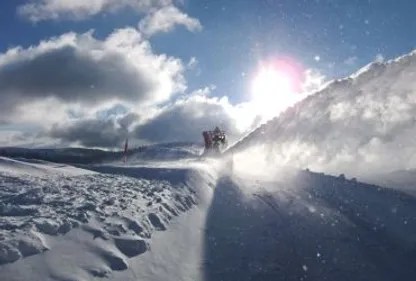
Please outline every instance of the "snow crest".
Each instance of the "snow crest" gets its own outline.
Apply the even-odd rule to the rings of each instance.
[[[167,230],[169,222],[175,217],[193,207],[198,202],[197,193],[188,182],[198,173],[185,169],[175,169],[99,166],[90,168],[97,171],[87,170],[83,173],[79,173],[82,169],[67,166],[67,170],[79,169],[78,173],[62,173],[62,169],[54,169],[47,163],[37,164],[35,168],[32,163],[2,158],[0,169],[0,264],[11,263],[23,258],[54,249],[48,243],[52,238],[64,235],[72,230],[77,229],[89,235],[91,240],[102,240],[115,246],[112,250],[94,243],[95,251],[105,261],[109,268],[89,269],[91,276],[106,276],[109,270],[123,270],[128,268],[128,259],[142,254],[150,249],[152,232]]]
[[[234,145],[229,152],[237,152],[256,146],[274,162],[303,169],[308,168],[315,171],[335,174],[344,173],[350,176],[360,177],[399,170],[411,169],[416,167],[414,132],[416,128],[415,116],[416,110],[416,51],[396,59],[385,62],[372,62],[349,77],[328,83],[323,89],[309,96],[275,118],[262,125]]]

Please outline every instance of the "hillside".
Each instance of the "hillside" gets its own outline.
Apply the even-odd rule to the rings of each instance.
[[[335,174],[344,173],[354,176],[362,176],[412,168],[416,166],[415,150],[416,140],[413,133],[416,129],[416,51],[391,61],[371,63],[349,77],[331,82],[320,91],[313,94],[275,118],[259,127],[228,151],[237,152],[248,148],[257,149],[259,153],[269,154],[269,160],[282,164]]]
[[[290,169],[267,171],[267,175],[236,162],[231,175],[220,161],[189,161],[185,162],[138,165],[94,165],[88,170],[45,162],[28,162],[2,158],[0,168],[1,191],[0,196],[0,269],[2,280],[122,280],[199,280],[203,281],[226,280],[352,280],[412,280],[416,272],[412,266],[416,261],[414,246],[416,242],[416,206],[414,198],[400,192],[337,177]]]

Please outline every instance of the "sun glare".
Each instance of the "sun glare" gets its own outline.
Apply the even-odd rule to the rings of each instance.
[[[302,81],[301,70],[292,63],[277,61],[271,63],[262,65],[257,72],[252,80],[251,89],[252,97],[251,102],[256,112],[265,118],[270,118],[278,115],[282,111],[294,104],[298,99],[298,95]]]
[[[269,98],[278,99],[279,95],[285,95],[293,92],[291,84],[291,79],[287,74],[277,70],[271,67],[267,67],[269,68],[262,69],[257,75],[254,79],[252,85],[252,90],[256,97],[260,97],[263,96]]]

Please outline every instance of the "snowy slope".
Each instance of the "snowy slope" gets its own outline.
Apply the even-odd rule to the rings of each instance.
[[[129,267],[129,259],[149,251],[152,234],[156,231],[165,231],[170,220],[191,208],[197,201],[196,183],[202,177],[190,168],[186,169],[155,169],[135,167],[133,173],[127,167],[121,168],[114,167],[114,173],[106,169],[103,173],[57,164],[33,161],[27,162],[0,158],[0,248],[1,280],[56,280],[76,280],[108,275],[112,271],[124,270]],[[124,173],[116,169],[125,169]]]
[[[228,165],[215,160],[172,162],[142,165],[95,165],[86,170],[75,168],[57,168],[51,163],[36,163],[3,159],[1,168],[0,265],[1,280],[187,280],[191,281],[240,280],[414,280],[416,258],[416,203],[414,198],[398,191],[315,173],[272,167],[250,156],[246,162],[236,156],[231,174]],[[39,174],[33,165],[48,172]],[[61,173],[75,169],[77,173]]]
[[[400,190],[409,194],[416,197],[416,169],[411,169],[407,170],[399,170],[387,173],[378,174],[374,174],[362,179],[366,182],[376,184],[380,186],[392,188]]]
[[[205,248],[205,280],[377,280],[413,280],[416,272],[414,265],[416,261],[415,245],[416,241],[415,230],[416,224],[415,217],[416,205],[414,199],[398,192],[327,176],[304,172],[289,179],[266,182],[237,177],[221,181],[216,189],[212,204],[208,215]]]
[[[414,135],[416,128],[416,51],[388,62],[375,62],[368,65],[356,73],[344,79],[334,81],[322,90],[310,96],[274,119],[263,125],[234,146],[230,151],[238,151],[257,144],[261,150],[279,163],[335,174],[344,173],[353,176],[375,173],[377,174],[416,167],[416,139]]]

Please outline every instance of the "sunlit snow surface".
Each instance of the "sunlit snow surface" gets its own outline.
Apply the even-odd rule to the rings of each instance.
[[[129,267],[128,259],[149,251],[152,232],[166,230],[170,220],[189,209],[197,203],[195,187],[198,183],[198,177],[191,168],[184,169],[179,166],[160,168],[156,163],[152,168],[138,165],[126,166],[121,164],[112,166],[98,165],[90,168],[96,171],[35,160],[14,160],[0,157],[0,261],[2,276],[1,280],[37,280],[36,275],[31,277],[31,272],[19,272],[20,278],[13,273],[16,267],[6,265],[21,260],[19,266],[32,263],[34,259],[25,261],[26,257],[44,253],[40,258],[50,260],[47,264],[58,263],[58,267],[39,274],[38,279],[47,278],[42,274],[49,274],[50,278],[60,280],[69,274],[76,276],[107,276],[111,271],[123,270]],[[74,248],[69,241],[77,244]],[[68,244],[63,251],[61,246]],[[77,261],[77,257],[81,257],[81,262]]]
[[[415,117],[416,111],[416,51],[393,60],[385,62],[374,62],[361,69],[349,77],[332,81],[321,90],[311,95],[273,119],[254,130],[234,146],[233,150],[244,149],[256,144],[278,162],[306,169],[334,174],[343,173],[352,177],[376,178],[371,176],[398,170],[416,169],[415,151],[416,143],[415,133],[416,127]]]
[[[234,162],[209,159],[192,159],[164,162],[96,165],[76,167],[39,161],[1,158],[0,181],[0,262],[1,280],[209,280],[414,280],[416,256],[416,205],[413,197],[392,189],[365,184],[343,178],[278,167],[253,155],[234,155]]]

